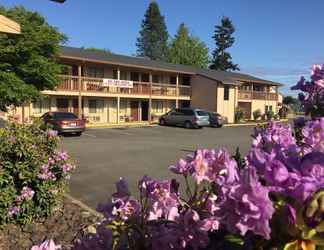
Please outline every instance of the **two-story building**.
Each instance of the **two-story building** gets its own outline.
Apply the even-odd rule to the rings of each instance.
[[[234,122],[234,116],[235,108],[238,107],[244,110],[245,118],[250,119],[254,110],[259,109],[263,113],[270,109],[278,113],[278,88],[281,84],[257,78],[246,74],[199,69],[188,66],[171,64],[142,58],[119,55],[105,52],[91,51],[79,48],[62,47],[59,62],[68,66],[65,73],[60,76],[60,81],[56,89],[43,91],[45,98],[40,101],[15,109],[16,115],[20,115],[24,120],[34,116],[39,116],[48,111],[69,111],[87,119],[91,123],[117,124],[125,122],[142,121],[154,121],[162,114],[174,107],[197,107],[216,112],[227,117],[229,122]]]

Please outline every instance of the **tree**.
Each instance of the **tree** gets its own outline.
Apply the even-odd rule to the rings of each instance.
[[[136,44],[137,48],[137,56],[147,57],[153,60],[165,60],[167,52],[167,48],[168,34],[164,18],[165,17],[161,16],[158,4],[154,1],[150,3],[150,4],[146,12],[144,17]]]
[[[208,49],[206,45],[195,36],[189,34],[188,29],[183,22],[179,27],[177,33],[170,43],[168,52],[167,61],[171,63],[178,64],[189,65],[198,67],[203,68],[207,68],[208,62]]]
[[[113,54],[112,53],[109,49],[103,48],[90,47],[86,48],[85,47],[81,47],[82,49],[94,52],[100,52],[109,54]]]
[[[10,9],[6,9],[0,6],[0,14],[9,17],[21,25],[21,35],[0,34],[0,110],[6,111],[8,106],[13,105],[18,106],[34,100],[40,96],[40,91],[46,89],[53,90],[58,82],[58,75],[62,70],[62,66],[57,63],[56,59],[59,53],[59,44],[66,41],[65,35],[61,34],[56,28],[52,27],[46,22],[44,18],[37,13],[28,11],[22,7],[14,7]]]
[[[298,101],[297,99],[291,96],[285,96],[283,99],[283,103],[289,106],[297,103]]]
[[[227,49],[231,47],[234,43],[236,39],[232,36],[235,31],[235,27],[233,25],[231,20],[227,17],[223,17],[221,21],[221,25],[219,25],[215,26],[215,32],[213,38],[215,41],[216,47],[212,55],[212,61],[210,67],[210,69],[226,71],[231,70],[236,71],[234,70],[239,70],[239,69],[238,65],[232,62],[232,58],[229,52],[226,52]]]

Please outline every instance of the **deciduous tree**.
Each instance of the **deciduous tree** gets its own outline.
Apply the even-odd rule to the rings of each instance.
[[[0,14],[9,17],[21,25],[21,35],[0,34],[0,110],[5,111],[9,105],[13,105],[17,106],[35,99],[39,96],[40,91],[46,89],[54,89],[58,81],[58,75],[63,68],[57,63],[56,59],[59,53],[59,45],[67,40],[66,36],[61,33],[54,27],[50,26],[42,16],[36,12],[32,12],[28,11],[22,7],[15,7],[8,9],[0,6]]]

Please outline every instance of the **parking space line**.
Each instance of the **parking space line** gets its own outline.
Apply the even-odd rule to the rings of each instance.
[[[94,135],[88,134],[87,133],[83,133],[83,135],[88,136],[94,138],[98,138]]]

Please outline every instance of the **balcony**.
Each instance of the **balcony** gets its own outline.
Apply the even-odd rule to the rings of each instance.
[[[277,101],[278,99],[278,94],[276,93],[265,92],[255,91],[247,91],[239,90],[238,95],[238,99],[241,100],[262,100]]]
[[[61,81],[55,90],[60,91],[65,91],[78,92],[80,81],[81,83],[81,92],[92,92],[114,94],[135,96],[138,95],[152,96],[173,97],[177,97],[190,98],[191,94],[191,87],[186,85],[178,85],[178,91],[176,85],[172,84],[155,83],[141,82],[133,81],[133,88],[110,87],[102,87],[103,79],[101,78],[81,77],[81,80],[78,76],[74,76],[60,75]]]

